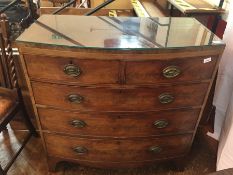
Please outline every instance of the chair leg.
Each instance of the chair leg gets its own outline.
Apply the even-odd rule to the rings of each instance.
[[[7,126],[3,125],[1,126],[0,127],[0,133],[3,132],[3,131],[8,132],[8,130]]]
[[[5,129],[5,131],[9,131],[8,130],[7,126],[4,126],[3,128],[3,132]]]
[[[38,137],[39,136],[29,117],[24,105],[22,105],[22,109],[23,117],[25,123],[30,132],[34,137]]]
[[[26,109],[23,98],[22,92],[20,88],[18,88],[17,91],[21,108],[20,109],[22,110],[23,116],[22,116],[26,125],[30,132],[34,137],[38,137],[39,136],[37,132],[36,131],[36,130],[31,121],[26,110]]]
[[[4,171],[1,166],[0,164],[0,175],[6,175]]]

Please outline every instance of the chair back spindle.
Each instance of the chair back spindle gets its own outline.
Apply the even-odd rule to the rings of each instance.
[[[0,70],[1,69],[3,76],[2,75],[3,79],[2,86],[12,89],[14,88],[18,88],[18,86],[16,72],[14,59],[13,52],[11,44],[10,37],[9,22],[5,14],[1,14],[0,19],[0,27],[1,35],[0,39],[1,55],[1,60],[0,62],[1,66]]]
[[[0,163],[0,175],[7,175],[8,171],[31,137],[32,136],[37,136],[37,133],[27,113],[20,88],[19,88],[16,75],[15,62],[12,48],[10,39],[9,24],[5,14],[0,14],[0,62],[1,84],[6,88],[0,87],[0,133],[7,129],[7,125],[16,117],[19,111],[21,111],[20,115],[28,128],[29,132],[23,140],[22,144],[17,151],[13,154],[11,158],[3,169]]]

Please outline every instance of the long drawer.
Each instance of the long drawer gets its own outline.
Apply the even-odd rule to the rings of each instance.
[[[48,134],[44,133],[45,141],[48,153],[50,155],[86,161],[102,161],[121,162],[134,161],[153,160],[157,160],[163,158],[182,155],[187,153],[192,138],[192,134],[190,134],[156,138],[151,137],[147,138],[133,139],[91,139],[75,137],[70,137],[58,135]]]
[[[43,105],[54,106],[62,109],[83,110],[94,111],[92,110],[107,111],[144,111],[161,109],[176,108],[190,106],[197,106],[202,105],[208,86],[208,83],[195,84],[183,85],[165,86],[156,88],[142,88],[120,89],[98,88],[89,88],[73,86],[62,85],[42,83],[36,82],[32,82],[32,86],[36,103]]]
[[[55,57],[40,56],[30,55],[24,55],[26,62],[29,77],[36,79],[45,80],[51,80],[59,82],[77,83],[77,84],[81,83],[86,84],[104,84],[106,83],[113,84],[117,83],[119,74],[119,61],[112,61],[90,60],[86,60],[69,58]]]
[[[169,134],[182,133],[187,131],[191,132],[194,130],[197,120],[200,109],[184,109],[167,111],[140,113],[86,113],[65,111],[50,109],[42,108],[38,108],[38,111],[41,123],[42,130],[47,131],[60,133],[64,133],[76,135],[100,136],[107,137],[146,137],[154,135]]]
[[[117,61],[91,60],[76,59],[72,58],[56,57],[35,56],[31,55],[24,55],[26,62],[28,73],[31,78],[35,79],[67,83],[78,84],[114,84],[119,83],[120,72],[120,66],[123,66]],[[172,59],[168,60],[164,59],[152,61],[146,61],[140,62],[132,61],[126,62],[126,68],[121,67],[122,70],[125,69],[126,84],[147,84],[168,83],[188,81],[195,81],[211,79],[211,76],[214,70],[215,65],[217,61],[216,57],[211,57],[211,62],[209,57],[190,57],[192,58]]]

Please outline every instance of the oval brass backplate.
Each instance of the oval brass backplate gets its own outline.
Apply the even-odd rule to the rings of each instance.
[[[154,126],[159,129],[162,129],[167,127],[169,123],[168,122],[167,120],[158,120],[154,122]]]
[[[180,75],[181,73],[181,69],[177,66],[169,66],[163,69],[163,76],[166,78],[170,78],[168,79],[173,78],[174,78]]]
[[[88,152],[87,148],[86,148],[82,146],[78,146],[74,148],[73,151],[78,154],[83,155],[81,154],[86,154]]]
[[[73,127],[78,128],[82,128],[86,127],[86,123],[84,121],[76,119],[76,120],[71,121],[70,123]]]
[[[80,96],[82,95],[76,94],[70,94],[72,95],[68,95],[68,100],[72,103],[80,104],[81,103],[84,101],[84,97]]]
[[[160,103],[164,104],[168,104],[173,102],[175,98],[172,94],[168,93],[164,93],[160,95],[159,94],[158,100],[159,98]]]
[[[160,153],[162,150],[162,148],[158,146],[153,146],[149,148],[149,151],[153,153]]]
[[[70,76],[75,77],[76,77],[80,76],[82,71],[81,71],[80,67],[74,64],[68,64],[64,66],[64,73]]]

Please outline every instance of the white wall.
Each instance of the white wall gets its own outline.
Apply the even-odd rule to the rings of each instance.
[[[226,13],[222,15],[223,20],[227,20],[229,14],[230,6],[230,2],[232,1],[233,3],[233,0],[225,0],[223,6],[223,7],[226,11]],[[214,5],[218,6],[220,1],[221,0],[204,0],[207,2]],[[233,10],[232,8],[231,11]]]
[[[229,15],[227,19],[227,25],[225,33],[223,39],[226,44],[226,47],[221,60],[218,75],[218,79],[215,92],[214,103],[216,107],[215,123],[214,134],[212,134],[212,138],[213,137],[220,140],[219,144],[217,164],[217,170],[220,170],[229,168],[233,168],[233,153],[232,149],[233,141],[233,54],[232,56],[233,50],[233,22],[232,24],[233,16],[233,1],[231,1],[229,8]]]

